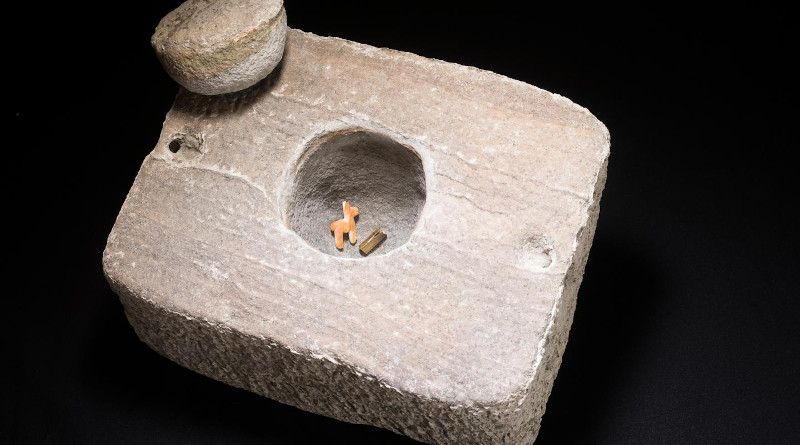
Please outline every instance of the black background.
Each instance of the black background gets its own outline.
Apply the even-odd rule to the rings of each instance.
[[[800,443],[800,351],[797,220],[796,125],[797,27],[788,11],[759,9],[712,10],[647,7],[587,10],[571,3],[556,10],[499,2],[477,7],[446,7],[435,2],[286,1],[289,26],[490,70],[568,97],[593,112],[611,130],[612,153],[597,231],[564,359],[536,443]],[[300,411],[187,371],[140,344],[102,275],[101,254],[116,215],[144,157],[151,151],[178,87],[159,66],[148,40],[160,18],[180,2],[31,5],[6,12],[4,121],[12,137],[3,144],[2,175],[6,247],[2,312],[2,363],[0,443],[106,443],[411,444],[411,440],[377,428],[351,425]]]

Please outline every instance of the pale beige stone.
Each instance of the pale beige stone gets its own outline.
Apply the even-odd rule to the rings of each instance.
[[[531,443],[535,437],[566,343],[580,283],[595,228],[609,153],[609,132],[592,114],[564,98],[497,74],[400,52],[289,30],[283,66],[260,85],[239,94],[209,97],[181,91],[167,116],[160,139],[144,161],[110,235],[104,255],[104,271],[138,336],[159,353],[197,372],[300,408],[350,422],[377,425],[428,443],[453,444]],[[339,253],[328,225],[340,216],[345,198],[361,210],[357,226],[361,237],[382,226],[389,238],[366,258],[348,241]]]
[[[285,44],[286,30],[286,17],[282,0],[187,0],[160,21],[150,41],[162,65],[173,79],[189,90],[202,94],[220,94],[238,91],[253,85],[268,75],[281,60]]]

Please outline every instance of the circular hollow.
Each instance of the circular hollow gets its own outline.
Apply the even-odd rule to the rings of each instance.
[[[555,258],[555,254],[552,242],[547,236],[541,235],[534,235],[527,238],[522,245],[522,254],[520,258],[520,265],[525,268],[532,270],[545,270],[551,266]]]
[[[181,143],[177,139],[171,141],[168,146],[169,150],[173,153],[177,153],[181,148]]]
[[[386,240],[368,255],[371,257],[384,254],[406,243],[417,224],[426,200],[426,186],[422,160],[414,150],[384,135],[364,130],[349,130],[333,133],[320,139],[304,153],[297,165],[288,206],[288,220],[290,227],[314,248],[333,256],[357,258],[362,257],[357,246],[379,227],[387,234]],[[334,235],[330,228],[331,222],[343,218],[342,204],[345,200],[360,210],[356,218],[357,242],[352,246],[344,234],[344,247],[341,251],[335,247]]]

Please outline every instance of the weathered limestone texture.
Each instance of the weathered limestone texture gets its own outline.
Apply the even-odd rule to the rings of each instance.
[[[138,336],[157,352],[197,372],[296,407],[349,422],[377,425],[424,442],[440,444],[513,444],[533,442],[566,344],[578,291],[596,225],[609,154],[609,132],[590,112],[562,97],[497,74],[405,53],[289,30],[283,64],[263,82],[238,94],[206,97],[182,90],[167,116],[158,144],[144,161],[110,235],[103,259],[105,273]],[[366,258],[347,241],[342,252],[335,248],[329,223],[342,217],[342,200],[359,207],[358,234],[365,237],[380,225],[389,238]]]
[[[174,80],[193,92],[210,95],[234,92],[250,87],[267,76],[279,63],[283,54],[287,30],[285,13],[282,0],[187,0],[160,21],[150,42],[164,68]]]

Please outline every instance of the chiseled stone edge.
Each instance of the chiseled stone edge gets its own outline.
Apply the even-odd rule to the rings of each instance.
[[[522,411],[530,413],[533,425],[519,424],[520,430],[511,435],[515,438],[504,443],[532,443],[538,434],[542,418],[563,357],[573,320],[578,294],[593,241],[600,209],[600,202],[607,178],[607,170],[610,154],[610,136],[606,133],[606,149],[603,163],[598,172],[594,185],[594,189],[586,220],[578,232],[570,264],[562,284],[562,291],[550,313],[551,317],[544,337],[540,342],[534,376],[527,388],[528,394],[518,402]]]
[[[451,406],[446,403],[401,391],[373,378],[346,364],[292,350],[272,339],[245,335],[226,326],[195,318],[168,310],[150,301],[136,297],[124,285],[107,275],[111,287],[119,295],[127,317],[140,339],[155,351],[180,365],[217,380],[301,409],[352,423],[375,425],[428,443],[499,443],[497,434],[503,430],[503,414]]]

